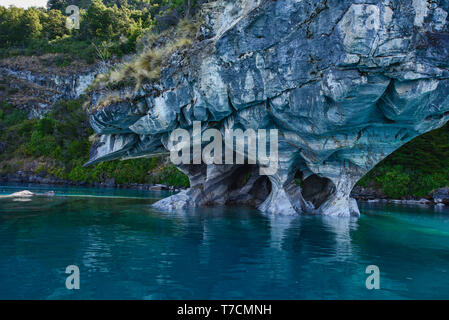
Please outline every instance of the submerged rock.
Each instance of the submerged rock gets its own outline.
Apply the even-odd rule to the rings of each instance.
[[[379,162],[402,145],[419,135],[442,126],[449,120],[449,32],[447,20],[449,1],[444,0],[428,2],[424,0],[385,1],[375,0],[369,4],[337,0],[306,1],[284,0],[245,0],[235,1],[217,0],[204,5],[202,16],[204,22],[197,41],[191,49],[177,52],[163,69],[159,83],[145,84],[142,91],[126,103],[114,102],[101,110],[93,111],[91,118],[92,127],[102,136],[99,143],[93,146],[90,163],[122,158],[130,158],[159,153],[166,147],[170,131],[179,127],[191,129],[193,121],[203,121],[204,128],[215,127],[223,134],[226,129],[279,129],[279,169],[274,175],[260,176],[258,172],[259,162],[254,165],[183,165],[179,168],[190,177],[191,188],[156,204],[158,208],[169,209],[239,203],[249,204],[272,214],[289,214],[304,213],[337,216],[359,215],[356,202],[349,196],[356,182]]]

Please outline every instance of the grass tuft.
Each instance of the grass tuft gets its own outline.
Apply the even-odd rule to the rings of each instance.
[[[201,24],[201,23],[184,19],[180,21],[176,27],[165,31],[159,34],[150,33],[143,36],[139,43],[141,50],[130,62],[124,63],[112,69],[106,74],[101,74],[96,77],[93,88],[101,88],[116,89],[125,86],[134,86],[134,93],[138,90],[146,80],[156,81],[160,79],[162,68],[176,51],[191,46],[194,38]],[[121,101],[112,93],[111,96],[103,99],[96,105],[94,109],[98,109],[103,107],[110,103]]]

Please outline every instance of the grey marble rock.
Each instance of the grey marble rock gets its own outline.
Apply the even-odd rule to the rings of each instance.
[[[419,135],[442,126],[449,120],[449,29],[447,21],[449,0],[374,0],[367,4],[362,1],[332,0],[311,1],[283,0],[217,0],[205,4],[202,11],[203,25],[194,46],[182,54],[176,54],[162,70],[161,80],[156,84],[149,84],[143,95],[148,111],[138,118],[136,99],[125,104],[112,104],[90,116],[94,127],[104,126],[103,144],[94,145],[90,163],[119,158],[129,158],[161,152],[164,148],[170,131],[179,127],[191,129],[193,121],[201,121],[224,132],[225,128],[279,129],[279,169],[275,175],[257,176],[257,165],[188,165],[180,167],[191,179],[191,188],[157,203],[156,207],[164,209],[179,209],[188,207],[222,205],[234,203],[248,204],[268,213],[289,215],[301,213],[337,216],[359,216],[356,201],[349,197],[356,182],[379,162],[402,145]]]
[[[437,190],[435,190],[432,194],[433,202],[436,204],[442,204],[449,205],[449,188],[441,188]]]
[[[13,88],[19,89],[22,94],[33,99],[23,101],[17,106],[28,115],[29,119],[36,118],[41,118],[50,111],[60,99],[77,99],[88,91],[89,86],[92,84],[97,74],[104,72],[111,66],[107,63],[99,63],[84,67],[79,70],[65,70],[58,72],[52,70],[51,67],[39,69],[38,67],[24,66],[16,65],[12,62],[8,62],[8,59],[0,60],[0,77],[5,77],[10,81]]]

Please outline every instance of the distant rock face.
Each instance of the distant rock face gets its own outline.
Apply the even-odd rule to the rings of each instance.
[[[48,54],[40,57],[33,56],[29,57],[19,56],[0,60],[0,76],[4,81],[3,85],[8,84],[10,90],[5,98],[11,103],[27,113],[29,118],[38,118],[50,111],[52,106],[60,99],[75,99],[80,97],[93,82],[97,74],[105,71],[109,67],[102,63],[90,65],[80,62],[74,62],[67,66],[63,67],[59,67],[55,66],[55,55]],[[0,99],[3,98],[0,91]]]
[[[250,204],[272,214],[291,214],[302,213],[341,216],[359,215],[356,201],[350,198],[350,193],[357,181],[379,162],[399,147],[418,135],[442,126],[449,120],[449,32],[447,20],[449,1],[401,0],[374,0],[367,4],[360,1],[325,0],[318,1],[278,0],[264,0],[230,1],[220,0],[204,5],[203,23],[198,42],[188,52],[178,52],[164,69],[160,83],[147,84],[133,98],[112,104],[91,114],[91,125],[101,137],[92,150],[89,164],[119,158],[132,158],[164,151],[171,130],[179,127],[191,128],[193,121],[200,121],[223,132],[226,128],[277,128],[280,134],[279,147],[279,169],[274,176],[258,176],[257,165],[183,165],[179,168],[190,177],[191,189],[156,203],[158,208],[169,209],[236,203]]]

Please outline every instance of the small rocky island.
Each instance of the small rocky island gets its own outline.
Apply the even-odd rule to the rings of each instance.
[[[116,98],[107,100],[108,92],[99,90],[91,101],[91,125],[100,137],[93,145],[87,165],[119,158],[136,158],[166,152],[170,132],[178,127],[193,130],[193,121],[202,121],[202,129],[215,128],[223,133],[227,129],[279,129],[279,167],[276,174],[267,176],[259,175],[259,164],[229,165],[181,165],[180,169],[189,176],[191,188],[156,203],[157,208],[167,209],[234,204],[251,205],[271,214],[319,214],[335,216],[359,215],[356,201],[349,197],[354,185],[380,161],[402,145],[419,135],[442,126],[449,120],[449,27],[447,21],[449,1],[406,0],[402,1],[375,0],[367,4],[359,1],[323,0],[319,1],[271,0],[242,0],[238,1],[216,0],[203,5],[200,26],[192,44],[175,51],[161,69],[159,79],[144,81],[137,91],[133,87],[117,89]]]

